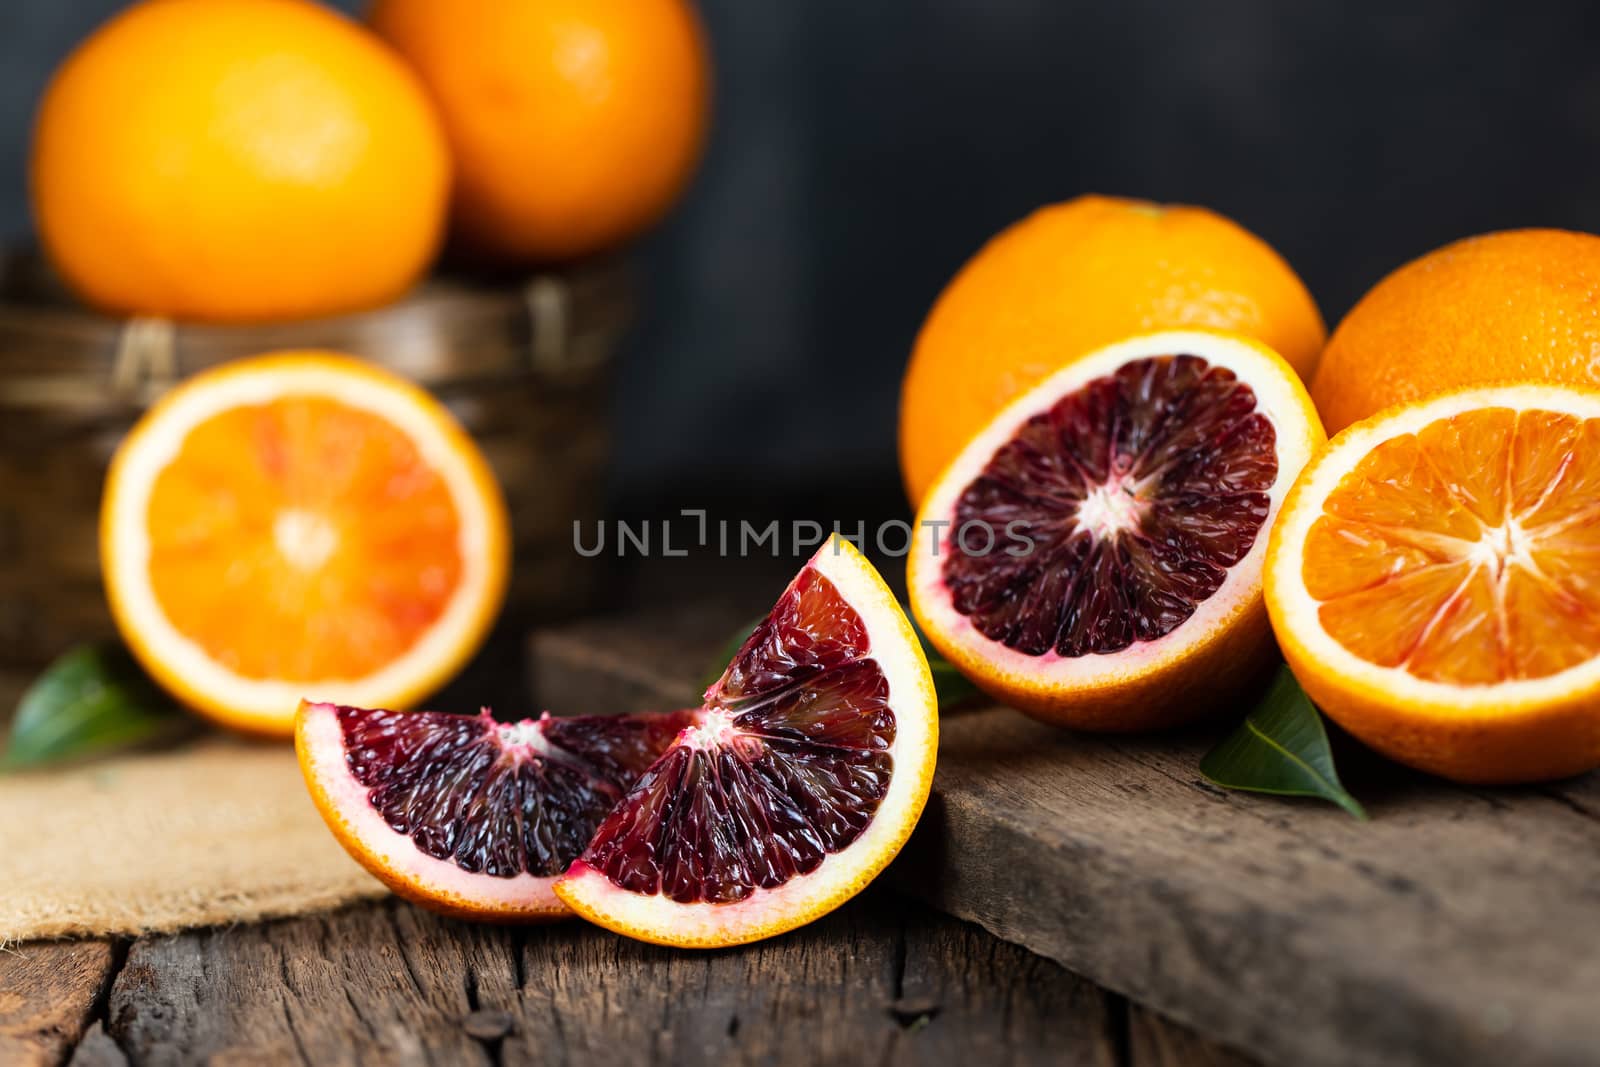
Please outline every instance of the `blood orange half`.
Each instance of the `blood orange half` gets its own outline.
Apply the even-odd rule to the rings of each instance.
[[[800,926],[838,906],[865,886],[898,852],[918,819],[930,789],[937,742],[937,707],[926,659],[905,616],[875,570],[849,543],[834,537],[800,572],[693,714],[695,720],[642,776],[599,826],[589,845],[555,886],[555,894],[585,918],[630,937],[680,947],[717,947],[748,942]]]
[[[498,723],[489,716],[378,710],[306,702],[296,716],[295,741],[301,767],[317,810],[347,851],[396,893],[431,909],[468,918],[508,920],[558,916],[567,913],[550,886],[588,841],[597,826],[636,778],[690,722],[691,712],[622,716],[544,717],[512,724]]]
[[[996,416],[942,473],[923,502],[907,575],[913,609],[932,643],[982,690],[1037,717],[1083,730],[1157,729],[1193,718],[1264,662],[1271,647],[1260,576],[1267,531],[1290,484],[1324,437],[1315,411],[1295,372],[1275,352],[1243,336],[1192,329],[1139,336],[1087,355],[1052,375]]]

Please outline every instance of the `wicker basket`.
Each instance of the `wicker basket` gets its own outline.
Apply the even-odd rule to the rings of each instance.
[[[626,274],[615,263],[539,276],[521,284],[430,283],[399,304],[372,312],[304,322],[246,327],[179,325],[160,319],[116,320],[85,310],[65,297],[30,255],[13,255],[0,270],[0,666],[36,665],[76,642],[113,633],[98,574],[97,513],[105,470],[118,441],[142,411],[172,385],[191,373],[245,355],[286,348],[330,348],[362,356],[423,384],[447,404],[482,446],[507,495],[517,550],[509,611],[527,617],[550,617],[583,606],[593,583],[593,573],[571,549],[572,522],[597,515],[609,440],[606,422],[609,366],[631,308]]]

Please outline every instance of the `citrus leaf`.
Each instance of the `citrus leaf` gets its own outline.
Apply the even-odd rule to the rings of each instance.
[[[978,691],[956,668],[941,656],[927,640],[910,612],[906,610],[906,617],[923,648],[930,669],[939,709],[947,710],[977,695]],[[717,681],[753,631],[766,617],[746,625],[720,649],[701,682],[702,688],[707,688]]]
[[[1316,797],[1335,804],[1357,819],[1369,818],[1360,804],[1345,790],[1339,778],[1321,716],[1286,666],[1281,666],[1264,698],[1233,733],[1222,740],[1201,759],[1199,770],[1210,781],[1225,788],[1280,795]]]
[[[115,644],[95,644],[77,647],[55,660],[30,686],[17,706],[0,769],[11,770],[93,755],[102,755],[187,732],[192,723],[139,667],[127,650]]]

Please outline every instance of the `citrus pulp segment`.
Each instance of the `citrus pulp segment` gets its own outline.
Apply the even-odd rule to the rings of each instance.
[[[689,947],[716,947],[743,943],[790,930],[830,911],[862,889],[897,854],[920,815],[931,785],[937,741],[937,709],[927,663],[911,627],[876,571],[848,542],[834,537],[806,565],[705,697],[695,721],[644,774],[604,820],[583,853],[554,887],[557,895],[584,918],[637,939]]]
[[[1391,408],[1343,431],[1301,476],[1270,539],[1266,591],[1273,624],[1291,666],[1312,699],[1353,734],[1395,759],[1434,773],[1471,782],[1524,781],[1564,776],[1600,765],[1600,392],[1540,383],[1470,388]]]
[[[1323,439],[1315,412],[1295,372],[1270,349],[1239,335],[1190,330],[1147,334],[1101,349],[1056,372],[997,415],[937,478],[918,515],[918,540],[909,557],[908,582],[913,610],[933,644],[983,691],[1040,718],[1085,729],[1130,730],[1168,725],[1194,717],[1265,662],[1271,645],[1260,591],[1266,532],[1293,478]]]
[[[119,448],[108,474],[101,516],[101,557],[107,592],[120,632],[147,669],[180,699],[228,726],[287,737],[303,695],[362,705],[406,706],[443,683],[475,652],[499,609],[507,580],[509,525],[499,489],[477,447],[438,402],[412,384],[357,360],[328,353],[300,352],[250,358],[196,376],[174,390],[144,416]]]
[[[476,716],[378,710],[305,702],[297,714],[295,740],[300,765],[317,810],[346,850],[396,893],[431,909],[467,918],[512,920],[559,916],[567,912],[550,889],[555,878],[583,848],[594,829],[635,778],[687,724],[687,713],[604,717],[541,718],[512,724],[495,722],[486,712]]]

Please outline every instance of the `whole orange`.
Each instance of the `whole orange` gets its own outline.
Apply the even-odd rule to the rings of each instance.
[[[1329,343],[1313,382],[1312,393],[1330,435],[1395,403],[1416,400],[1449,389],[1513,379],[1600,386],[1600,236],[1560,230],[1526,229],[1487,234],[1449,244],[1399,268],[1374,286],[1341,321]]]
[[[1006,403],[1068,361],[1128,336],[1164,328],[1203,326],[1242,332],[1274,349],[1304,378],[1311,371],[1325,339],[1325,327],[1313,299],[1289,265],[1266,243],[1227,218],[1202,208],[1096,196],[1085,196],[1041,209],[997,235],[965,265],[939,297],[918,336],[903,383],[899,431],[901,468],[909,497],[916,505],[944,466]]]
[[[709,64],[698,19],[688,0],[376,0],[370,21],[418,70],[439,105],[457,162],[456,225],[465,244],[481,254],[510,262],[567,259],[613,247],[654,223],[676,199],[699,157],[707,118]]]
[[[144,0],[105,24],[78,47],[56,72],[38,112],[31,157],[32,196],[39,237],[61,274],[87,301],[112,311],[219,321],[255,321],[314,316],[379,305],[400,295],[426,269],[441,239],[448,203],[449,147],[423,87],[405,64],[362,26],[306,0]]]

